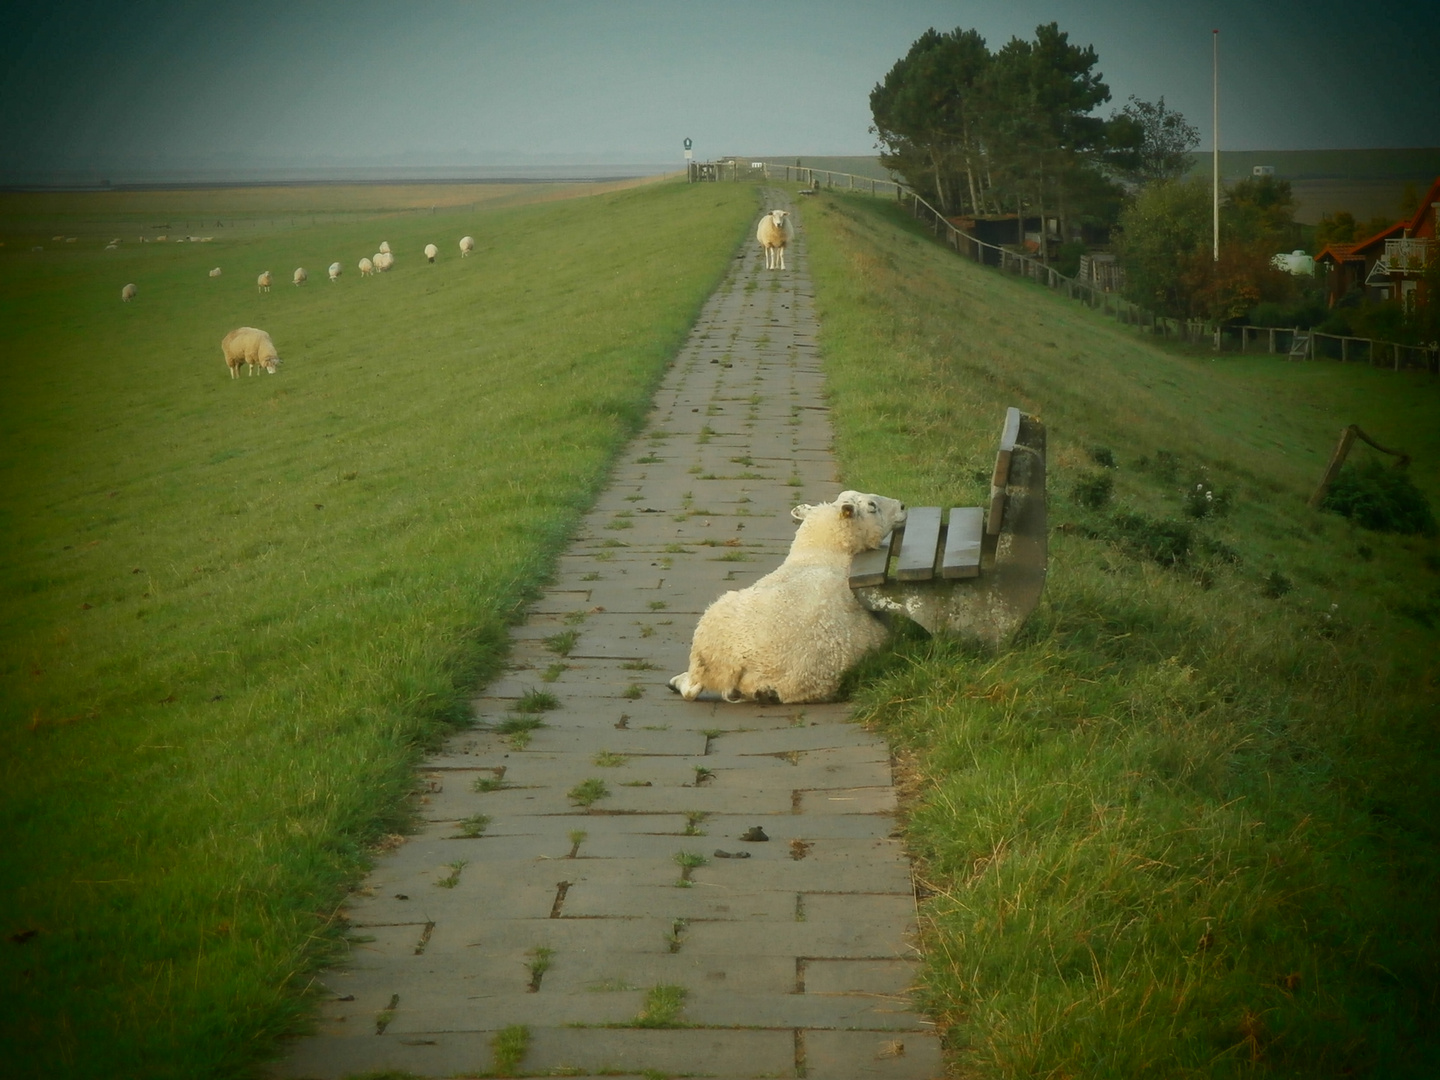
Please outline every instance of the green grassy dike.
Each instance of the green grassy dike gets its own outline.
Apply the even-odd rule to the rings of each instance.
[[[804,211],[845,484],[923,504],[975,504],[984,493],[1004,406],[1036,412],[1048,423],[1051,566],[1044,603],[1015,642],[995,657],[950,641],[910,639],[862,673],[856,697],[860,717],[893,739],[910,779],[906,834],[924,883],[922,1001],[941,1026],[955,1077],[1430,1077],[1437,1074],[1437,899],[1440,895],[1436,627],[1440,622],[1440,550],[1434,540],[1373,534],[1304,506],[1342,426],[1352,422],[1415,455],[1414,478],[1438,506],[1440,383],[1428,376],[1169,349],[1044,290],[956,259],[883,200],[822,195]]]
[[[339,940],[332,914],[378,838],[403,827],[418,754],[467,716],[467,693],[501,661],[507,623],[524,607],[624,442],[639,427],[657,382],[755,216],[752,187],[667,183],[545,205],[454,211],[251,233],[209,245],[50,245],[40,254],[17,242],[0,251],[0,522],[6,553],[0,564],[0,931],[0,1059],[8,1076],[224,1077],[249,1075],[305,1017],[308,977]],[[279,375],[230,380],[220,356],[221,335],[243,323],[268,329],[286,360]],[[362,281],[353,266],[386,238],[398,255],[393,272]],[[478,238],[475,256],[460,261],[455,240],[466,232]],[[433,239],[443,253],[433,267],[418,252]],[[254,275],[270,268],[273,292],[258,294]],[[339,285],[324,280],[332,259],[346,268]],[[74,232],[100,233],[86,208]],[[140,286],[135,303],[118,301],[127,280]],[[309,269],[307,287],[289,284],[295,265]]]

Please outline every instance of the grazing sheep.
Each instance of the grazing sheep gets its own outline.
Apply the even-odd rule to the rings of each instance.
[[[386,241],[382,241],[379,247],[379,252],[383,254],[391,254],[391,250],[390,247]]]
[[[209,271],[209,277],[214,278],[222,276],[222,269],[218,266]]]
[[[426,255],[428,262],[433,264],[438,254],[438,248],[433,244],[427,244],[424,249],[424,254]]]
[[[268,333],[253,327],[241,327],[228,333],[222,340],[222,351],[232,379],[237,378],[241,365],[248,365],[248,374],[252,376],[257,368],[263,368],[269,373],[275,373],[278,365],[282,362]]]
[[[121,296],[122,302],[127,303],[135,297],[137,293],[137,286],[133,283],[129,283],[122,287]]]
[[[267,270],[259,275],[257,279],[257,291],[262,292],[269,292],[272,284],[272,277],[271,272]]]
[[[467,257],[472,253],[475,247],[475,241],[473,237],[468,235],[460,238],[459,245],[462,258]]]
[[[304,284],[308,281],[308,273],[302,268],[298,268],[294,271],[293,278],[294,283],[297,287]]]
[[[373,264],[377,272],[386,272],[393,268],[394,262],[394,255],[389,252],[379,252],[373,258]]]
[[[786,220],[789,212],[782,210],[772,210],[761,219],[756,233],[757,239],[764,250],[767,270],[774,269],[785,269],[784,254],[790,231],[790,223]]]
[[[374,266],[372,262],[369,258],[362,258],[359,262],[358,266],[362,277],[368,276],[372,276],[374,271]]]
[[[333,262],[328,269],[328,274],[330,282],[336,282],[342,273],[342,268],[340,262]]]
[[[904,504],[882,496],[845,490],[831,503],[797,506],[791,513],[801,523],[784,564],[747,588],[722,595],[702,614],[693,636],[688,670],[669,680],[669,687],[691,701],[708,690],[730,702],[753,700],[768,703],[818,702],[835,698],[843,673],[887,640],[888,630],[856,600],[848,584],[852,556],[875,547],[905,516]]]

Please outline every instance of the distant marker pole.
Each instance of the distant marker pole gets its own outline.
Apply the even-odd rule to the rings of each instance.
[[[1218,263],[1220,251],[1220,197],[1219,116],[1218,81],[1218,29],[1212,31],[1213,154],[1213,259]]]
[[[1218,264],[1220,249],[1220,198],[1219,131],[1218,78],[1218,28],[1212,31],[1213,156],[1212,177],[1213,201],[1213,261]],[[1214,333],[1213,349],[1219,353],[1221,346],[1221,328],[1217,321]]]

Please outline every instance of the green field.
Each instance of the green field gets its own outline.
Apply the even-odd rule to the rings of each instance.
[[[748,184],[660,184],[541,203],[536,189],[430,209],[421,195],[295,191],[226,204],[223,191],[126,204],[0,195],[0,264],[1,423],[0,732],[3,752],[0,1053],[15,1076],[248,1077],[306,1017],[308,977],[338,942],[337,905],[386,835],[404,829],[417,756],[465,717],[472,688],[499,669],[507,625],[525,606],[625,439],[638,428],[660,374],[753,223],[757,195]],[[803,206],[844,483],[922,503],[972,503],[984,495],[1003,406],[1038,412],[1049,428],[1051,570],[1041,611],[1001,655],[907,635],[857,676],[856,708],[893,740],[907,790],[904,826],[922,884],[923,1004],[941,1028],[955,1077],[1430,1077],[1437,1073],[1437,703],[1440,551],[1435,539],[1372,533],[1304,505],[1341,427],[1350,422],[1414,455],[1414,480],[1440,502],[1440,382],[1430,376],[1167,347],[1044,290],[956,259],[885,199],[824,193]],[[249,224],[208,244],[98,244],[110,225],[170,223],[200,209]],[[228,379],[218,340],[240,323],[269,329],[286,361],[277,375]],[[386,239],[398,254],[394,272],[361,281],[352,266]],[[462,233],[478,238],[475,258],[457,258]],[[275,272],[273,292],[256,292],[255,273]]]
[[[417,754],[468,713],[467,696],[501,662],[508,623],[525,605],[625,439],[639,428],[656,383],[755,216],[752,187],[664,184],[555,202],[551,188],[509,193],[515,205],[414,212],[392,193],[373,188],[336,199],[351,220],[307,225],[302,209],[325,210],[326,189],[276,193],[276,222],[206,244],[66,243],[34,253],[11,232],[0,252],[0,354],[7,391],[0,399],[0,520],[7,548],[0,576],[0,739],[3,743],[0,978],[8,1005],[0,1019],[0,1051],[12,1076],[246,1076],[304,1018],[309,975],[340,938],[334,912],[377,840],[404,827]],[[123,235],[117,223],[209,212],[266,219],[266,204],[208,192],[134,196],[0,198],[0,219],[61,221],[67,235]],[[277,375],[229,378],[219,339],[244,323],[269,330],[285,362]],[[386,239],[398,255],[394,271],[362,281],[353,266]],[[461,261],[455,240],[474,234],[476,255]],[[272,269],[274,290],[258,293],[255,275]],[[324,280],[331,260],[346,267],[338,285]],[[309,285],[290,285],[294,266],[309,268]],[[434,266],[419,253],[430,240],[442,249]],[[124,283],[138,283],[137,300],[120,303]]]
[[[885,200],[828,196],[806,214],[841,465],[847,484],[920,504],[969,505],[984,499],[1002,407],[1016,404],[1048,425],[1051,560],[1045,601],[1015,643],[997,658],[950,641],[908,640],[859,679],[859,714],[892,738],[912,792],[905,834],[919,862],[926,970],[920,995],[944,1031],[956,1077],[1434,1077],[1438,1068],[1436,895],[1440,895],[1436,645],[1440,623],[1440,548],[1434,539],[1373,533],[1305,506],[1341,427],[1354,421],[1416,455],[1411,474],[1435,505],[1440,499],[1440,382],[1428,375],[1169,349],[1076,304],[953,257]]]

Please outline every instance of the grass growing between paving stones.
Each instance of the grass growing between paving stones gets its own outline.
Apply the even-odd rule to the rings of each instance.
[[[532,1037],[529,1028],[524,1025],[510,1025],[496,1033],[491,1042],[492,1064],[491,1075],[497,1077],[511,1077],[518,1071],[528,1053]]]
[[[402,826],[417,754],[468,715],[467,693],[498,665],[508,622],[525,606],[627,438],[642,425],[652,390],[751,223],[755,196],[749,188],[660,184],[593,198],[484,212],[356,217],[312,227],[218,231],[214,244],[80,244],[34,254],[10,232],[0,253],[0,431],[0,517],[9,543],[0,571],[0,820],[6,840],[0,859],[0,981],[7,989],[0,1040],[8,1067],[22,1075],[190,1077],[241,1074],[304,1021],[308,975],[340,938],[331,916],[376,839]],[[279,374],[230,380],[218,352],[221,335],[243,323],[268,329],[286,360]],[[386,238],[398,254],[393,272],[362,281],[352,267]],[[448,255],[463,232],[480,239],[474,258]],[[281,280],[270,294],[256,293],[254,275],[268,267]],[[336,259],[347,269],[334,286],[319,271]],[[433,267],[418,252],[432,238],[443,250]],[[294,266],[310,268],[309,286],[285,283]],[[140,285],[134,303],[117,300],[127,280]]]
[[[567,794],[567,798],[577,805],[588,809],[600,800],[609,797],[610,792],[605,782],[597,778],[589,778],[573,787]]]
[[[940,1026],[957,1076],[1429,1077],[1440,1070],[1435,896],[1440,895],[1436,710],[1440,553],[1433,539],[1375,533],[1305,505],[1341,428],[1350,422],[1415,456],[1412,478],[1433,504],[1440,495],[1440,382],[1428,376],[1164,347],[1077,304],[955,258],[883,201],[823,197],[805,208],[844,483],[923,505],[978,505],[984,498],[1004,406],[1018,405],[1047,422],[1052,563],[1041,610],[998,657],[957,641],[908,636],[857,679],[859,716],[888,734],[910,766],[905,830],[925,883],[923,1003]]]
[[[688,991],[685,987],[677,985],[656,985],[647,990],[642,1010],[628,1026],[638,1028],[659,1029],[684,1027],[683,1010]]]

